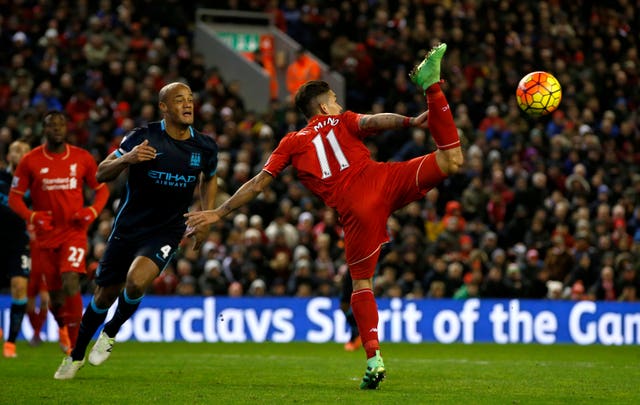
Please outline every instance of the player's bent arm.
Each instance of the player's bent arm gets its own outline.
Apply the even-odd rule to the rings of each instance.
[[[113,152],[99,164],[97,169],[96,176],[97,180],[102,183],[107,182],[114,180],[119,176],[121,172],[128,168],[129,164],[123,156],[117,158],[116,152]]]
[[[99,182],[106,182],[114,180],[130,165],[154,159],[156,158],[156,149],[149,145],[149,141],[145,139],[143,142],[137,145],[130,151],[118,157],[118,151],[113,152],[99,164],[96,177]]]
[[[264,191],[264,189],[270,185],[274,178],[266,171],[262,170],[261,172],[245,183],[228,199],[216,210],[218,214],[221,218],[229,214],[229,213],[251,201]]]
[[[184,214],[186,218],[186,225],[193,228],[205,225],[213,224],[236,209],[246,204],[255,198],[273,181],[273,177],[264,170],[245,183],[230,197],[219,207],[215,210],[197,211]]]
[[[409,117],[393,113],[365,114],[361,116],[359,123],[360,128],[364,130],[377,131],[398,129],[417,126],[421,126],[426,123],[427,115],[427,111],[416,117]]]
[[[34,212],[29,209],[24,200],[24,193],[17,190],[11,189],[9,193],[8,202],[9,207],[19,216],[24,220],[31,223],[32,216]]]

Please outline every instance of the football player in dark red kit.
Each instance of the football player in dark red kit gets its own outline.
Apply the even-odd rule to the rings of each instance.
[[[67,144],[67,119],[61,111],[48,111],[43,118],[43,133],[47,143],[35,148],[23,157],[16,169],[9,197],[9,205],[24,221],[35,226],[35,239],[31,242],[32,278],[44,275],[50,295],[50,309],[60,328],[60,342],[62,350],[69,353],[74,345],[79,329],[83,308],[80,286],[80,274],[86,273],[86,255],[88,247],[87,230],[107,203],[109,191],[105,184],[98,182],[96,178],[97,162],[87,150]],[[92,205],[85,206],[84,189],[85,185],[95,191]],[[28,208],[23,199],[28,190],[30,194],[32,209]]]
[[[425,91],[428,110],[416,117],[408,117],[391,113],[368,115],[345,111],[336,101],[336,95],[324,81],[306,82],[296,93],[296,106],[310,120],[304,129],[287,134],[273,152],[261,172],[238,189],[236,193],[216,209],[185,214],[188,226],[194,227],[213,223],[256,197],[290,164],[296,169],[300,182],[338,212],[345,236],[345,252],[353,282],[351,306],[367,357],[367,368],[359,388],[376,389],[387,373],[380,353],[378,335],[378,311],[372,288],[372,280],[382,244],[389,241],[386,227],[387,219],[392,212],[423,197],[426,192],[460,169],[463,159],[460,141],[447,100],[440,87],[440,62],[446,50],[446,44],[440,44],[432,49],[423,62],[412,71],[410,78]],[[403,162],[386,163],[373,161],[362,139],[379,131],[400,129],[404,127],[428,128],[438,147],[438,151]]]

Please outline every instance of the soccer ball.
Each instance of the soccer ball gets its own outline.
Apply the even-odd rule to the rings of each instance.
[[[560,103],[562,95],[562,91],[560,83],[552,74],[542,71],[535,71],[524,76],[520,81],[516,90],[516,99],[519,106],[524,112],[534,117],[546,115],[556,110]]]

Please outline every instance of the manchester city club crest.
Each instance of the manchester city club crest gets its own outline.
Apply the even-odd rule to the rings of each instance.
[[[190,162],[190,166],[193,167],[199,167],[201,163],[201,155],[202,154],[195,152],[191,154]]]

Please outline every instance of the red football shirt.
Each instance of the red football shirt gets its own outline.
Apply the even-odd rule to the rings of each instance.
[[[289,165],[294,166],[301,182],[312,192],[322,198],[327,205],[337,210],[345,237],[345,254],[353,279],[363,279],[372,277],[380,246],[389,240],[387,229],[387,220],[390,213],[412,201],[422,198],[430,187],[440,182],[445,176],[438,168],[434,154],[425,155],[403,162],[375,162],[361,139],[375,132],[359,129],[359,122],[362,115],[347,111],[339,115],[314,117],[304,129],[286,135],[272,154],[263,169],[274,177]],[[427,174],[422,183],[418,183],[418,174],[422,165],[433,174]]]
[[[318,196],[330,207],[337,208],[339,197],[350,198],[349,185],[350,179],[369,163],[373,163],[368,149],[361,140],[374,132],[361,130],[358,123],[361,115],[347,110],[339,115],[319,115],[311,119],[306,127],[296,132],[288,133],[281,141],[264,166],[264,170],[275,177],[290,164],[297,170],[299,179],[305,187]]]
[[[57,247],[67,236],[67,232],[77,230],[72,227],[71,220],[72,215],[84,208],[84,184],[95,190],[100,184],[96,179],[97,165],[92,155],[86,150],[70,145],[66,145],[65,151],[58,154],[51,153],[42,146],[37,147],[23,157],[16,169],[12,185],[12,190],[24,195],[29,189],[31,197],[32,209],[36,211],[52,211],[54,230],[47,232],[37,231],[36,237],[40,246],[45,247]]]

